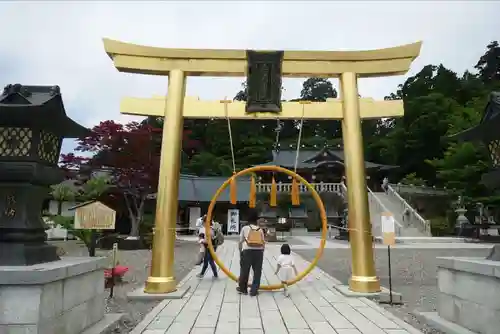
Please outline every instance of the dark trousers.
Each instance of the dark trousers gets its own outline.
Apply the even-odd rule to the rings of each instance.
[[[208,268],[209,264],[210,266],[214,277],[218,276],[217,272],[217,268],[215,263],[210,252],[208,248],[206,246],[205,251],[205,252],[202,269],[200,275],[202,275],[203,276]],[[216,251],[216,247],[214,247],[214,251]]]
[[[248,281],[251,268],[253,271],[253,280],[250,293],[255,295],[259,290],[262,272],[263,261],[264,255],[264,250],[250,249],[242,251],[240,267],[239,286],[240,291],[248,291]]]

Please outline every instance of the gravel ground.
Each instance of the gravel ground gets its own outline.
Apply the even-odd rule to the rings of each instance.
[[[143,318],[143,317],[157,305],[159,301],[146,302],[132,301],[127,300],[126,295],[129,292],[143,285],[149,274],[149,265],[151,257],[151,250],[136,250],[132,251],[120,251],[118,257],[120,264],[130,268],[129,272],[124,276],[124,282],[116,286],[114,292],[114,298],[106,298],[106,313],[127,313],[123,320],[118,327],[112,330],[113,333],[129,333]],[[198,249],[198,245],[193,242],[181,241],[177,241],[175,248],[175,274],[178,281],[182,280],[191,270],[194,266]],[[85,246],[79,242],[73,241],[65,242],[53,242],[65,250],[67,256],[88,256]],[[110,251],[96,250],[96,256],[106,256],[110,255]]]
[[[436,311],[437,295],[437,264],[436,257],[456,256],[461,257],[486,257],[489,253],[490,249],[392,249],[391,254],[392,280],[393,290],[402,294],[404,305],[396,306],[383,305],[395,315],[428,334],[440,334],[441,332],[420,323],[412,313],[414,310],[425,311]],[[347,284],[351,271],[351,249],[325,249],[324,254],[317,264],[321,269],[342,282]],[[381,280],[381,286],[389,287],[388,278],[388,258],[386,249],[375,249],[375,254],[377,273]],[[295,252],[310,262],[314,257],[316,250],[296,250]]]

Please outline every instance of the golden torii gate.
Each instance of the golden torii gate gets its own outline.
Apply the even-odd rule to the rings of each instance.
[[[342,121],[346,168],[351,249],[352,253],[352,275],[349,282],[350,290],[357,292],[380,292],[380,284],[374,267],[371,233],[371,226],[368,205],[361,126],[361,119],[403,116],[404,111],[402,101],[375,101],[371,99],[360,99],[358,93],[357,78],[403,75],[408,71],[412,61],[420,54],[421,42],[386,49],[363,51],[284,51],[282,55],[281,74],[285,77],[340,77],[341,99],[330,99],[326,102],[315,102],[305,105],[299,102],[283,102],[280,112],[248,113],[244,102],[227,102],[226,106],[218,101],[201,101],[196,98],[185,97],[186,76],[209,76],[240,77],[246,75],[248,65],[247,50],[169,49],[136,45],[108,39],[104,39],[105,50],[117,69],[122,72],[168,76],[168,98],[158,97],[150,99],[126,98],[122,101],[121,112],[127,114],[164,117],[169,121],[164,122],[161,152],[160,169],[156,211],[155,232],[152,254],[151,272],[146,282],[145,293],[170,293],[178,289],[174,274],[174,249],[183,122],[183,118],[275,119],[337,119]]]

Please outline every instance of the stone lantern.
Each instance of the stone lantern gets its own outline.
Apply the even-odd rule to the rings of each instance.
[[[17,84],[6,86],[0,96],[0,265],[31,265],[58,260],[55,247],[46,243],[45,225],[41,217],[43,201],[48,197],[50,186],[61,182],[64,178],[64,174],[57,165],[63,139],[80,137],[87,134],[88,130],[66,116],[59,86],[24,86]]]

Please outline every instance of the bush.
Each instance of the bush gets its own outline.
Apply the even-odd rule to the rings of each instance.
[[[153,228],[155,224],[155,218],[154,214],[144,214],[142,221],[139,228],[139,232],[140,236],[143,236],[151,234],[153,232]]]
[[[74,236],[83,242],[87,248],[90,255],[91,241],[91,229],[74,229],[74,217],[69,217],[57,215],[54,215],[49,217],[57,227],[58,224],[64,228]]]
[[[431,231],[431,232],[433,236],[445,236],[452,235],[454,230],[454,223],[451,224],[449,218],[447,217],[437,217],[430,219]]]
[[[400,183],[406,185],[420,186],[424,186],[426,185],[426,181],[423,179],[417,176],[416,173],[409,173],[411,174],[407,174],[404,178],[400,180]]]

